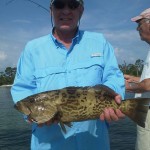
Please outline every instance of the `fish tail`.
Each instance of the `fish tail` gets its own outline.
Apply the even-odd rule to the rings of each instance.
[[[145,123],[148,111],[150,107],[150,98],[136,98],[134,99],[128,99],[123,101],[123,105],[120,107],[123,113],[126,115],[132,120],[140,126],[144,128],[145,127]]]

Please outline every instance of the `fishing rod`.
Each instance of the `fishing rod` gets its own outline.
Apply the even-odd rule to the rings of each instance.
[[[49,13],[49,9],[48,9],[42,5],[32,0],[24,0],[27,1],[43,9]],[[10,5],[9,4],[14,2],[15,1],[17,0],[8,0],[10,1],[6,2],[6,5]]]

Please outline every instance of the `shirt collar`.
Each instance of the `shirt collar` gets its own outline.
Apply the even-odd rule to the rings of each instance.
[[[79,43],[81,37],[79,36],[81,35],[80,32],[82,32],[78,29],[77,28],[77,32],[74,38],[72,39],[73,43],[73,44],[78,43]],[[59,43],[56,38],[55,38],[53,34],[54,28],[51,30],[51,37],[57,48],[59,47]]]

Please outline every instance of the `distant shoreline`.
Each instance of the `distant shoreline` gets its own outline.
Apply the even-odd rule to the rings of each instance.
[[[11,87],[13,85],[1,85],[0,87]]]

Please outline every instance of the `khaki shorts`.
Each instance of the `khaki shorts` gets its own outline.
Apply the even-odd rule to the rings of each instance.
[[[135,150],[150,150],[150,111],[149,109],[148,114],[146,120],[145,128],[143,128],[137,125],[137,137]]]

